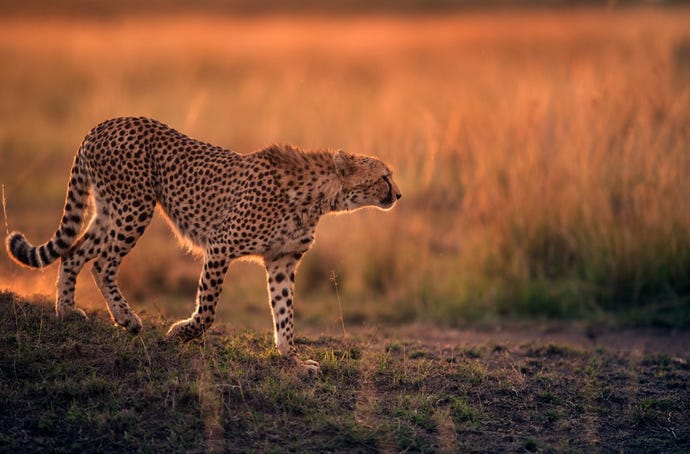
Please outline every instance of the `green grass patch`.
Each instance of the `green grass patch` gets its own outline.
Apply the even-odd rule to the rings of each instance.
[[[46,301],[26,301],[9,292],[1,292],[0,299],[0,400],[4,403],[0,416],[0,445],[7,451],[191,451],[214,450],[252,452],[374,452],[382,450],[418,452],[459,451],[594,451],[613,445],[623,450],[681,452],[690,448],[690,428],[684,416],[690,411],[690,370],[687,359],[660,352],[644,356],[613,352],[600,348],[583,349],[555,343],[515,345],[511,342],[441,346],[432,338],[409,339],[402,335],[373,339],[320,337],[316,339],[298,338],[299,354],[322,362],[322,375],[304,376],[274,349],[271,334],[246,331],[223,336],[212,332],[199,342],[181,344],[164,340],[165,327],[145,318],[145,330],[135,338],[111,324],[104,313],[89,313],[91,320],[58,321]]]

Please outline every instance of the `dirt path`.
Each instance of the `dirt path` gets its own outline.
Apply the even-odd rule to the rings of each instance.
[[[509,323],[493,326],[458,328],[440,327],[436,325],[418,324],[395,326],[348,326],[348,332],[357,337],[374,338],[381,342],[401,341],[431,348],[440,348],[451,346],[458,348],[469,348],[486,345],[505,346],[523,346],[531,344],[557,344],[579,349],[601,348],[607,351],[616,351],[625,353],[660,354],[690,359],[690,331],[669,330],[658,328],[631,328],[619,329],[588,326],[582,323],[527,322],[523,323]],[[306,332],[309,336],[332,335],[329,331],[319,331],[313,327],[307,327]]]

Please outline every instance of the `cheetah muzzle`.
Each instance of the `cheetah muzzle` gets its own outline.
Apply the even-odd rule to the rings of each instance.
[[[319,371],[319,364],[313,360],[299,361],[295,350],[293,317],[295,272],[303,255],[312,245],[318,221],[323,215],[371,206],[386,210],[392,208],[401,195],[386,164],[374,157],[323,150],[307,152],[288,145],[276,145],[244,155],[191,138],[153,119],[128,117],[108,120],[98,125],[87,134],[77,152],[71,169],[62,219],[56,233],[45,243],[35,247],[19,232],[13,232],[5,239],[8,252],[13,261],[31,268],[42,268],[60,259],[55,312],[60,318],[87,317],[76,306],[74,296],[77,277],[86,262],[93,261],[91,272],[115,323],[135,334],[141,330],[142,322],[126,301],[117,286],[117,275],[121,262],[151,222],[155,207],[159,205],[173,229],[185,243],[203,254],[203,267],[199,280],[195,309],[191,316],[172,325],[167,336],[185,341],[199,337],[212,325],[224,278],[232,260],[250,256],[259,258],[265,266],[273,320],[275,345],[279,351],[307,370]],[[85,219],[89,204],[93,207],[91,219]]]

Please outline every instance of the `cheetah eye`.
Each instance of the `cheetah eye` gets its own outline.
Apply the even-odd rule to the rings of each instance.
[[[390,177],[391,179],[391,174],[389,173],[384,175],[380,178],[389,186],[393,185],[391,183]]]

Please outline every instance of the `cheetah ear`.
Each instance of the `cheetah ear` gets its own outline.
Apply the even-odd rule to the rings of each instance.
[[[349,176],[353,174],[355,169],[354,163],[352,157],[344,152],[341,148],[334,154],[333,159],[335,165],[336,171],[341,178]]]

